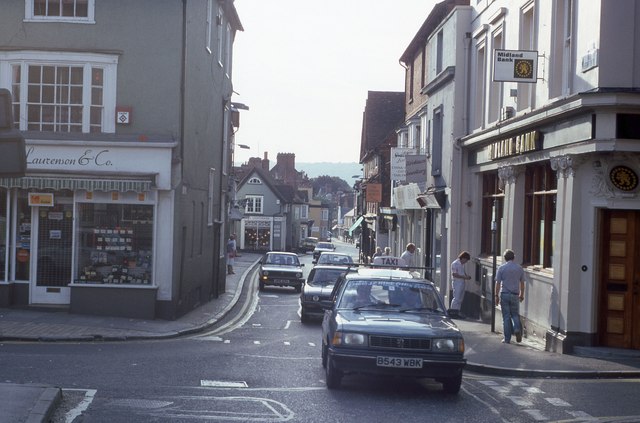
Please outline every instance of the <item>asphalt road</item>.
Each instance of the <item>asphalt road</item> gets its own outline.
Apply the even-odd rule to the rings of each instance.
[[[19,383],[47,383],[62,387],[64,399],[54,422],[342,422],[437,421],[441,422],[640,421],[640,409],[636,402],[640,380],[561,380],[501,378],[465,373],[461,392],[456,396],[444,394],[436,382],[381,379],[365,377],[344,377],[342,389],[335,391],[326,390],[320,356],[320,322],[300,323],[298,295],[291,288],[267,287],[264,292],[258,292],[255,279],[247,288],[235,313],[210,332],[173,340],[112,343],[44,344],[40,343],[4,344],[0,346],[0,373],[3,380]],[[307,273],[311,266],[311,256],[302,258]],[[337,251],[356,251],[354,247],[340,246]]]

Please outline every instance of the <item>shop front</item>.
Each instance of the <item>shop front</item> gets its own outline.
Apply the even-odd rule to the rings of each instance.
[[[286,234],[285,217],[259,216],[244,217],[241,222],[241,231],[240,248],[244,250],[265,251],[284,251],[285,247]]]
[[[73,313],[153,318],[158,291],[156,242],[159,218],[157,211],[159,200],[158,181],[164,185],[163,179],[152,173],[128,173],[126,168],[144,169],[145,165],[125,158],[143,151],[129,148],[106,147],[100,148],[101,161],[119,169],[117,177],[104,172],[100,177],[94,173],[91,166],[77,159],[96,151],[85,144],[78,148],[67,145],[32,145],[28,146],[28,174],[21,178],[0,178],[0,228],[2,259],[0,263],[0,305],[66,306]],[[159,159],[158,164],[170,161],[170,147],[146,153]],[[43,167],[47,168],[47,175],[42,174]],[[86,166],[81,173],[78,166]]]

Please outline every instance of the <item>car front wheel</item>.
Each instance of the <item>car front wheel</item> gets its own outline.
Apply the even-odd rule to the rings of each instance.
[[[328,389],[337,389],[340,387],[341,381],[343,375],[339,370],[335,369],[334,365],[330,357],[327,357],[326,374],[326,382]]]

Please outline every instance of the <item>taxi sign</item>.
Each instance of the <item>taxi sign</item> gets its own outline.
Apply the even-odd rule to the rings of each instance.
[[[406,267],[405,260],[399,257],[383,256],[376,256],[373,261],[373,265],[383,266],[396,267]]]

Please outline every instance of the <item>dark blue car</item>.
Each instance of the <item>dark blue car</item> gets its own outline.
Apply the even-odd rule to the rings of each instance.
[[[329,389],[339,388],[343,376],[351,374],[363,374],[419,378],[431,378],[442,383],[444,390],[448,393],[458,393],[461,385],[463,369],[465,365],[463,336],[449,317],[434,285],[429,281],[414,278],[410,272],[401,270],[367,268],[347,274],[336,283],[330,300],[323,302],[325,310],[322,326],[322,363],[326,370],[326,382]]]

